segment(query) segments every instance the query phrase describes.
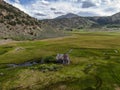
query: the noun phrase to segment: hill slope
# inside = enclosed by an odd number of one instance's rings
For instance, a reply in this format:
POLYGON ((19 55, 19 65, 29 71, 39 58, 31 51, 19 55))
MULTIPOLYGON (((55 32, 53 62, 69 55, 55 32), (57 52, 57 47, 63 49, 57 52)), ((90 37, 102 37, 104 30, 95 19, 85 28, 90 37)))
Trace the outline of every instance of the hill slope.
POLYGON ((86 18, 78 16, 74 14, 75 15, 71 14, 66 14, 68 15, 64 15, 59 17, 55 19, 47 20, 43 20, 42 22, 46 23, 54 28, 56 28, 62 30, 70 30, 75 29, 86 28, 90 27, 94 24, 97 24, 92 21, 86 18))
POLYGON ((6 38, 4 39, 10 38, 18 40, 31 39, 39 39, 43 38, 54 37, 62 35, 62 33, 61 33, 57 30, 55 30, 51 27, 45 23, 43 23, 29 16, 23 12, 16 8, 12 6, 1 0, 0 1, 0 28, 1 26, 0 31, 0 38, 6 38))
POLYGON ((111 16, 105 17, 87 17, 87 19, 91 20, 99 24, 100 25, 107 25, 113 27, 111 26, 116 27, 120 27, 120 13, 118 13, 111 16))

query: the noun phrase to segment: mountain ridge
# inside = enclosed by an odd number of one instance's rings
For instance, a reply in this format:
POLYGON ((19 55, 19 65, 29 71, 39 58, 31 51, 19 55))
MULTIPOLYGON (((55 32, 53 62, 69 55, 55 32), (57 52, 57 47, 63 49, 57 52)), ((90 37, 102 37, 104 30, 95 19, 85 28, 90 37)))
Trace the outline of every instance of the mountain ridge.
POLYGON ((101 25, 105 25, 116 24, 120 24, 120 12, 118 13, 117 13, 111 16, 99 17, 87 17, 87 19, 91 20, 101 25))
POLYGON ((67 18, 53 19, 49 20, 51 19, 46 20, 42 20, 42 22, 46 23, 54 28, 56 28, 60 30, 69 30, 76 29, 87 28, 91 27, 92 24, 96 24, 92 21, 91 21, 88 19, 81 17, 75 17, 71 18, 67 18))
POLYGON ((97 18, 97 16, 93 17, 82 17, 74 14, 70 14, 72 16, 73 15, 73 17, 69 17, 68 18, 69 14, 64 15, 63 15, 51 20, 47 20, 47 23, 52 26, 54 27, 54 24, 57 28, 66 29, 73 29, 88 28, 98 28, 106 26, 107 27, 112 27, 110 28, 114 27, 119 28, 120 26, 120 13, 117 13, 111 16, 106 16, 102 17, 98 16, 97 18))
POLYGON ((79 17, 77 14, 69 13, 64 15, 59 16, 56 18, 54 19, 59 19, 66 18, 70 18, 79 17))

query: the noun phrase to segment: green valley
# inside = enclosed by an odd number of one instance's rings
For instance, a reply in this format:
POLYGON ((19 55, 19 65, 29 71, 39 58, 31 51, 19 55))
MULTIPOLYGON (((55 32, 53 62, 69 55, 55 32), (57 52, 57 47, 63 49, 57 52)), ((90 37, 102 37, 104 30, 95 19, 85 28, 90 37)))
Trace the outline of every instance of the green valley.
POLYGON ((0 89, 3 90, 119 90, 120 88, 120 74, 119 76, 120 70, 119 71, 120 65, 120 32, 83 32, 73 31, 75 32, 70 32, 71 36, 65 36, 67 37, 49 39, 30 41, 16 41, 12 42, 12 41, 3 45, 0 45, 0 89), (69 54, 71 62, 69 65, 58 64, 54 62, 56 57, 57 53, 65 53, 70 50, 71 48, 72 50, 73 51, 69 54), (9 64, 21 64, 25 62, 32 61, 40 61, 44 59, 44 63, 30 66, 20 67, 11 67, 7 65, 9 64))

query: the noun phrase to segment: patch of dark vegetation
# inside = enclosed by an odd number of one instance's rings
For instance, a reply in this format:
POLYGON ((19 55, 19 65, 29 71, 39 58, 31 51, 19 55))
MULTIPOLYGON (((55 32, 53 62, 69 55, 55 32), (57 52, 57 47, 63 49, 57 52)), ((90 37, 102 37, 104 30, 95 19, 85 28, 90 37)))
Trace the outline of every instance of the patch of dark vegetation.
POLYGON ((54 56, 48 56, 44 58, 44 62, 47 63, 56 63, 56 60, 54 56))
POLYGON ((12 22, 7 23, 12 26, 16 26, 17 23, 14 21, 10 21, 12 22))
POLYGON ((115 24, 111 24, 113 25, 108 25, 105 27, 110 28, 120 28, 120 25, 118 24, 119 25, 115 24))
POLYGON ((58 64, 42 64, 40 65, 33 66, 28 68, 34 70, 38 70, 44 72, 44 73, 50 71, 57 71, 63 68, 63 66, 58 64))
POLYGON ((4 54, 8 51, 6 50, 2 50, 1 52, 0 50, 0 55, 4 54))
POLYGON ((0 69, 4 69, 8 68, 7 64, 0 64, 0 69))
POLYGON ((14 47, 10 46, 3 46, 1 47, 0 48, 0 55, 2 55, 6 53, 14 47))

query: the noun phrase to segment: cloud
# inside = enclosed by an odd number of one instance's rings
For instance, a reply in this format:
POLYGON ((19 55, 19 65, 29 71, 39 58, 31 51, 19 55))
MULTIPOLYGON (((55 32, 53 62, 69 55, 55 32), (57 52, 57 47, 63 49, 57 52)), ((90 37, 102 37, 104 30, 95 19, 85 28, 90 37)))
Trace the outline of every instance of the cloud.
POLYGON ((108 16, 114 14, 118 12, 120 12, 120 1, 118 0, 88 0, 90 1, 86 0, 4 0, 7 2, 20 9, 26 13, 27 13, 31 16, 39 19, 48 19, 55 18, 55 17, 69 13, 72 13, 77 14, 81 16, 108 16))
POLYGON ((84 1, 82 5, 82 8, 87 8, 97 6, 95 4, 89 1, 84 1))
POLYGON ((20 1, 18 0, 13 1, 16 3, 20 3, 20 1))
POLYGON ((6 2, 18 8, 22 11, 30 15, 29 10, 26 9, 20 2, 20 0, 13 0, 15 1, 9 0, 3 0, 6 2))

